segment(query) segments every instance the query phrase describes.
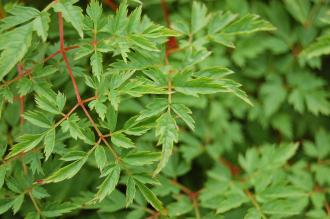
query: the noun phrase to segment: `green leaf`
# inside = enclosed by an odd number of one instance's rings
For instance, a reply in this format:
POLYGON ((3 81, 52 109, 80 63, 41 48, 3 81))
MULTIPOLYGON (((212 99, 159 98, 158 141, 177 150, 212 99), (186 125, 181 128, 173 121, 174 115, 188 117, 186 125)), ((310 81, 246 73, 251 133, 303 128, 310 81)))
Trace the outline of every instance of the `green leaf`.
POLYGON ((191 130, 194 130, 195 126, 194 125, 195 121, 193 119, 190 114, 192 114, 192 111, 187 107, 183 104, 172 104, 171 108, 172 108, 175 113, 186 123, 191 130))
POLYGON ((14 215, 18 212, 22 205, 24 201, 24 194, 22 194, 18 196, 14 199, 12 209, 13 207, 13 213, 14 215))
POLYGON ((158 174, 165 166, 169 159, 172 153, 173 148, 173 144, 178 141, 178 132, 176 127, 176 123, 169 111, 160 116, 156 121, 156 128, 155 132, 158 139, 158 144, 162 144, 162 154, 161 159, 156 169, 153 174, 154 175, 158 174))
POLYGON ((17 85, 18 93, 20 96, 24 96, 30 92, 32 87, 33 87, 33 82, 30 80, 26 78, 23 78, 19 80, 16 84, 17 85))
POLYGON ((9 210, 12 206, 13 204, 13 200, 9 200, 3 199, 1 200, 0 201, 0 214, 2 214, 9 210))
POLYGON ((124 31, 126 27, 128 19, 127 16, 127 3, 128 2, 124 1, 120 4, 115 17, 114 20, 114 24, 112 28, 115 33, 120 33, 124 31))
POLYGON ((287 199, 279 199, 269 202, 267 202, 261 207, 263 212, 266 214, 275 215, 281 217, 287 217, 300 214, 303 209, 305 208, 308 203, 308 199, 307 197, 303 198, 299 197, 301 198, 287 199))
POLYGON ((112 168, 112 170, 102 183, 102 184, 98 186, 98 191, 95 196, 94 199, 94 200, 98 200, 100 202, 107 196, 113 192, 115 188, 118 183, 120 176, 120 167, 117 165, 112 168))
POLYGON ((156 99, 147 105, 145 110, 141 111, 139 117, 136 118, 137 122, 138 121, 148 118, 158 115, 164 111, 168 106, 167 100, 165 99, 156 99))
POLYGON ((28 24, 21 27, 16 28, 16 29, 9 32, 0 36, 0 43, 3 45, 0 45, 0 50, 3 50, 0 56, 0 81, 2 80, 25 55, 30 47, 32 38, 32 34, 31 25, 28 24))
POLYGON ((99 1, 93 0, 91 0, 86 10, 87 15, 91 18, 94 24, 94 27, 96 27, 98 22, 100 19, 103 12, 102 4, 99 3, 99 1))
POLYGON ((291 13, 294 18, 302 24, 305 24, 309 18, 310 6, 311 4, 309 0, 284 0, 285 5, 288 11, 291 13))
POLYGON ((220 85, 216 83, 213 79, 207 78, 197 78, 195 79, 191 79, 184 81, 179 81, 175 80, 173 81, 173 85, 175 90, 186 95, 198 96, 198 94, 211 94, 219 92, 223 90, 224 88, 220 85))
POLYGON ((51 20, 50 18, 50 14, 46 12, 42 12, 34 19, 33 24, 33 28, 41 38, 44 41, 42 42, 46 42, 48 36, 49 24, 51 20))
POLYGON ((145 37, 143 35, 139 35, 135 34, 136 35, 130 35, 128 39, 130 40, 130 42, 139 48, 142 49, 149 51, 155 51, 155 52, 159 51, 159 50, 154 43, 153 43, 145 37))
POLYGON ((158 179, 154 177, 153 177, 149 174, 145 174, 141 173, 139 174, 135 174, 134 173, 133 178, 144 184, 159 185, 157 186, 161 185, 158 179))
POLYGON ((0 24, 0 32, 7 30, 19 25, 27 22, 31 20, 40 14, 40 13, 37 9, 30 7, 26 7, 18 5, 14 5, 14 6, 8 13, 11 15, 1 19, 0 24))
POLYGON ((290 144, 282 144, 277 148, 275 149, 275 153, 272 158, 272 163, 279 166, 282 165, 283 165, 293 156, 294 156, 298 148, 299 144, 297 143, 292 143, 290 144))
POLYGON ((73 211, 73 210, 78 207, 75 204, 67 202, 63 202, 65 203, 50 203, 45 207, 41 209, 41 215, 45 217, 59 217, 64 214, 73 211))
POLYGON ((3 186, 7 170, 5 165, 0 165, 0 191, 2 187, 3 186))
POLYGON ((99 145, 100 146, 97 146, 94 153, 96 162, 99 169, 102 170, 105 166, 107 162, 107 159, 106 154, 104 148, 105 147, 103 147, 99 145))
POLYGON ((38 107, 43 110, 44 110, 53 114, 60 114, 61 112, 58 108, 56 104, 55 96, 54 98, 49 98, 45 96, 37 96, 35 99, 36 102, 38 107))
POLYGON ((101 79, 101 77, 103 73, 103 57, 102 53, 99 52, 95 52, 90 58, 91 65, 92 69, 92 73, 95 75, 99 82, 101 79))
POLYGON ((120 147, 127 148, 134 148, 135 146, 131 139, 127 137, 122 133, 117 132, 116 134, 116 132, 111 135, 111 142, 116 145, 120 147))
POLYGON ((269 116, 275 113, 280 107, 285 100, 287 93, 280 77, 271 77, 263 86, 262 85, 260 90, 261 98, 263 101, 264 109, 266 116, 269 116))
POLYGON ((42 113, 38 111, 29 111, 24 114, 24 118, 28 121, 37 126, 44 128, 50 128, 52 124, 51 123, 47 117, 42 113))
POLYGON ((52 174, 50 176, 43 180, 43 183, 54 183, 59 182, 64 180, 69 179, 76 175, 87 160, 88 156, 86 156, 81 159, 75 161, 59 169, 52 174))
POLYGON ((140 22, 142 11, 142 6, 138 6, 140 7, 135 8, 133 12, 131 12, 127 26, 127 30, 129 33, 133 32, 133 33, 137 32, 138 27, 140 22))
POLYGON ((75 53, 74 60, 78 60, 91 54, 94 52, 94 49, 91 44, 87 44, 87 45, 84 44, 82 45, 78 48, 76 49, 75 53))
POLYGON ((90 108, 90 109, 94 109, 94 107, 96 111, 101 119, 102 120, 104 120, 107 112, 107 106, 99 100, 98 99, 96 100, 91 101, 88 105, 90 108))
POLYGON ((262 215, 254 208, 249 208, 251 209, 248 209, 247 213, 244 217, 244 219, 262 219, 262 215))
POLYGON ((306 48, 303 51, 300 55, 300 57, 310 59, 324 55, 330 54, 330 37, 327 35, 325 35, 321 37, 317 39, 318 40, 312 43, 306 48))
POLYGON ((132 202, 133 204, 134 196, 135 198, 136 187, 135 182, 133 177, 129 176, 127 180, 126 187, 126 207, 128 207, 132 202))
POLYGON ((258 194, 258 199, 263 200, 272 199, 287 198, 304 197, 309 195, 302 190, 293 186, 285 185, 274 185, 267 188, 258 194))
POLYGON ((139 166, 148 165, 153 163, 156 161, 160 160, 161 155, 162 154, 158 152, 144 151, 139 151, 137 152, 131 152, 124 156, 122 160, 126 163, 132 166, 139 166))
POLYGON ((157 210, 161 212, 164 211, 164 208, 162 203, 157 197, 150 189, 140 182, 136 180, 135 181, 135 182, 139 189, 142 194, 148 202, 149 203, 157 210))
POLYGON ((39 214, 36 212, 30 212, 23 218, 26 219, 40 219, 40 214, 39 214))
POLYGON ((229 11, 224 12, 222 11, 218 12, 215 12, 211 18, 210 22, 208 24, 208 33, 211 35, 215 34, 218 32, 219 32, 225 27, 237 19, 238 15, 233 13, 229 11))
POLYGON ((32 196, 36 198, 37 199, 42 199, 50 196, 51 195, 47 193, 47 190, 40 186, 35 186, 34 188, 33 186, 32 192, 32 196))
POLYGON ((235 35, 242 34, 248 34, 260 31, 272 31, 276 29, 271 23, 260 18, 260 16, 253 14, 248 14, 244 16, 233 22, 229 25, 224 28, 221 32, 225 34, 235 35))
POLYGON ((193 208, 191 200, 186 196, 179 196, 178 200, 175 202, 173 202, 168 205, 167 206, 169 212, 169 216, 174 217, 179 217, 179 216, 187 213, 191 211, 193 208))
POLYGON ((195 34, 196 33, 206 26, 209 20, 210 16, 207 15, 207 9, 205 5, 201 3, 194 1, 192 5, 191 25, 191 33, 195 34))
POLYGON ((218 213, 222 213, 228 211, 232 209, 237 208, 243 204, 245 202, 247 202, 247 198, 242 196, 241 194, 230 194, 223 200, 219 202, 218 206, 219 206, 216 211, 218 215, 218 213))
POLYGON ((20 137, 19 142, 12 147, 10 152, 7 156, 6 159, 12 158, 13 157, 21 153, 24 153, 29 151, 36 147, 43 139, 44 137, 44 133, 40 134, 26 134, 20 137))
POLYGON ((84 37, 83 30, 83 17, 82 10, 80 7, 72 5, 77 1, 70 1, 62 0, 57 2, 56 2, 53 6, 55 12, 61 12, 63 16, 63 17, 67 22, 72 24, 72 26, 76 29, 82 39, 84 37))
POLYGON ((55 146, 55 138, 56 132, 55 128, 50 129, 52 130, 47 131, 46 135, 45 136, 44 141, 45 146, 44 148, 45 158, 47 161, 49 157, 53 151, 55 146))
POLYGON ((79 160, 84 158, 87 154, 86 152, 82 151, 81 151, 72 150, 68 152, 63 155, 60 159, 64 161, 74 161, 79 160))
POLYGON ((58 108, 59 111, 63 111, 64 107, 65 107, 66 99, 65 95, 59 92, 58 93, 56 97, 56 104, 58 108))
POLYGON ((78 116, 76 114, 72 114, 68 119, 63 122, 62 122, 61 126, 64 133, 65 132, 69 131, 71 136, 75 139, 79 138, 83 140, 87 139, 86 138, 86 137, 83 132, 83 131, 79 125, 78 122, 80 120, 78 116))
POLYGON ((105 116, 106 118, 106 127, 112 132, 116 129, 118 113, 117 112, 112 105, 108 106, 107 107, 107 111, 105 116))

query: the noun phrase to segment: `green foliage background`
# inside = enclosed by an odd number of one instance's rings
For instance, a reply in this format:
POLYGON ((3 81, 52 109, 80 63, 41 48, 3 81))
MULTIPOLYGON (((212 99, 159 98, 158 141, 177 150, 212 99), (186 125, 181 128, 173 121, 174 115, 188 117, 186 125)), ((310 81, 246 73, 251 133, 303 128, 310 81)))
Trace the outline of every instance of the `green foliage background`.
MULTIPOLYGON (((169 56, 170 69, 182 69, 191 64, 185 72, 195 72, 192 78, 202 76, 210 77, 214 73, 226 75, 235 72, 225 84, 226 90, 220 93, 211 83, 192 89, 185 87, 188 82, 183 76, 177 76, 177 92, 184 94, 173 95, 173 102, 178 103, 175 113, 159 115, 168 106, 154 97, 165 92, 152 84, 134 84, 141 90, 126 87, 126 96, 119 100, 112 96, 108 102, 101 99, 87 104, 102 127, 111 131, 121 130, 111 137, 111 142, 121 148, 118 153, 126 158, 126 162, 138 173, 137 178, 122 174, 123 170, 114 165, 110 153, 105 155, 107 148, 96 146, 95 151, 90 152, 86 149, 96 141, 89 138, 93 133, 87 121, 82 119, 83 111, 75 114, 61 124, 61 129, 56 134, 56 144, 44 151, 29 151, 24 147, 51 144, 53 132, 48 132, 46 140, 37 135, 19 138, 24 133, 40 133, 40 128, 49 128, 47 117, 43 120, 43 113, 33 114, 37 104, 40 109, 50 112, 49 105, 54 105, 56 115, 61 113, 65 102, 75 105, 75 96, 70 79, 60 58, 56 57, 45 71, 46 65, 36 69, 34 83, 26 77, 1 90, 0 156, 3 156, 0 171, 0 210, 3 218, 133 218, 243 218, 247 219, 262 218, 330 218, 330 101, 329 97, 330 65, 330 15, 329 0, 210 0, 198 1, 194 15, 191 0, 144 0, 143 13, 156 23, 166 26, 162 9, 167 4, 171 29, 159 29, 151 44, 140 38, 135 39, 133 49, 138 48, 163 60, 165 51, 164 43, 168 36, 175 36, 180 48, 191 46, 196 53, 174 52, 169 56), (213 24, 209 14, 216 11, 230 11, 242 17, 251 13, 260 15, 263 20, 256 24, 258 30, 239 33, 243 28, 250 29, 249 21, 231 31, 236 33, 228 36, 212 32, 219 22, 216 18, 213 24), (20 127, 20 104, 12 97, 24 94, 27 116, 24 126, 20 127), (51 174, 67 164, 81 166, 86 162, 77 174, 67 173, 51 174), (157 142, 163 145, 174 146, 168 162, 158 151, 157 142), (140 116, 141 126, 130 128, 126 121, 135 115, 140 116), (148 152, 130 157, 127 148, 135 147, 148 152), (39 81, 53 84, 54 94, 46 87, 34 85, 39 81), (195 16, 192 27, 193 38, 189 37, 189 21, 195 16), (28 151, 27 156, 8 162, 13 157, 28 151), (106 189, 98 187, 104 179, 98 178, 103 171, 106 189), (81 151, 94 154, 86 161, 81 151), (138 135, 127 138, 127 130, 138 135), (40 213, 34 206, 33 199, 40 207, 40 213), (28 168, 28 175, 24 174, 24 168, 28 168), (42 178, 43 183, 33 183, 42 178), (102 202, 90 203, 91 199, 102 202)), ((132 54, 118 41, 98 52, 90 59, 82 58, 74 67, 80 90, 84 97, 90 97, 103 88, 90 86, 105 72, 118 71, 118 78, 111 81, 112 86, 125 77, 119 73, 143 69, 143 62, 152 63, 136 57, 137 63, 133 63, 132 54), (84 74, 94 75, 93 79, 84 79, 84 74), (115 56, 104 53, 112 51, 115 56), (101 55, 104 63, 98 61, 101 55)), ((25 55, 19 57, 22 50, 12 51, 4 46, 10 38, 0 38, 0 49, 16 55, 17 62, 24 58, 26 64, 36 63, 57 50, 59 33, 56 14, 52 13, 49 27, 47 45, 38 42, 44 40, 39 28, 33 36, 32 46, 25 55)), ((80 38, 79 24, 65 22, 66 46, 85 43, 80 38)), ((34 0, 15 3, 42 9, 51 2, 34 0)), ((90 54, 88 48, 81 46, 76 53, 67 53, 71 62, 76 57, 90 54)), ((1 14, 13 7, 14 1, 1 1, 1 14)), ((14 67, 2 82, 15 78, 17 71, 14 67)), ((103 1, 104 14, 113 14, 110 7, 103 1)), ((76 5, 86 9, 88 1, 79 1, 76 5)), ((130 13, 139 3, 130 0, 130 13)), ((0 63, 1 71, 9 67, 4 63, 0 63)), ((220 20, 227 15, 219 13, 220 20)), ((8 62, 12 62, 12 57, 8 56, 8 62)), ((20 42, 29 39, 16 39, 20 42)), ((84 39, 91 37, 91 32, 84 39)))

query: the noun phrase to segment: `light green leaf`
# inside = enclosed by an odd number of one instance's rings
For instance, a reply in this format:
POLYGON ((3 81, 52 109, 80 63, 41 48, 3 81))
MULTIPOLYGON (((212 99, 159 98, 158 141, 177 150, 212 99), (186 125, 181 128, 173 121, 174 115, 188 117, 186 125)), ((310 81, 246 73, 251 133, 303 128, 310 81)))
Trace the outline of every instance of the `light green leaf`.
POLYGON ((247 213, 244 217, 244 219, 262 219, 262 215, 254 208, 249 208, 251 209, 248 209, 247 213))
POLYGON ((218 213, 222 213, 230 210, 236 208, 240 207, 244 202, 247 202, 247 198, 245 198, 240 194, 230 194, 223 200, 219 202, 218 206, 219 206, 216 211, 218 213))
POLYGON ((272 164, 279 165, 279 166, 283 165, 293 156, 294 156, 298 148, 299 144, 297 143, 292 143, 290 144, 282 144, 278 147, 275 149, 275 153, 272 158, 272 164))
POLYGON ((16 144, 12 147, 10 152, 7 156, 6 159, 12 158, 13 157, 21 153, 24 153, 29 151, 36 147, 43 139, 44 137, 44 133, 40 134, 28 134, 21 136, 19 140, 20 142, 16 144))
POLYGON ((59 91, 56 97, 56 104, 58 108, 59 111, 62 111, 64 109, 66 101, 66 99, 65 95, 60 92, 59 91))
POLYGON ((151 40, 146 38, 142 35, 138 35, 137 34, 133 35, 130 35, 129 38, 130 42, 134 45, 142 49, 149 51, 159 51, 159 50, 155 45, 155 44, 150 41, 151 40))
POLYGON ((161 212, 165 209, 164 208, 162 203, 157 197, 150 189, 140 182, 136 180, 135 182, 139 189, 142 194, 148 202, 149 203, 157 210, 161 212))
POLYGON ((153 175, 157 175, 165 166, 169 159, 172 153, 173 145, 174 143, 178 141, 178 132, 176 127, 176 123, 169 111, 159 117, 156 121, 156 128, 155 132, 158 139, 158 144, 162 144, 162 154, 161 159, 156 169, 153 174, 153 175))
POLYGON ((44 128, 49 128, 51 127, 51 123, 47 117, 42 113, 38 111, 29 111, 24 114, 24 118, 28 121, 37 126, 44 128))
POLYGON ((132 11, 129 17, 128 25, 127 26, 127 31, 130 33, 134 32, 133 33, 137 32, 137 28, 139 27, 139 23, 141 18, 142 10, 142 6, 138 6, 140 7, 135 8, 133 12, 132 11))
POLYGON ((67 202, 63 202, 65 203, 51 203, 46 206, 47 207, 42 208, 41 215, 45 217, 59 217, 64 214, 70 212, 76 208, 78 207, 75 204, 67 202))
POLYGON ((168 106, 167 100, 165 99, 156 99, 147 105, 145 110, 141 111, 139 117, 136 118, 137 122, 138 121, 155 116, 159 114, 165 110, 168 106))
POLYGON ((172 104, 172 106, 171 106, 173 110, 188 126, 191 130, 194 130, 195 126, 194 125, 195 121, 193 119, 190 114, 192 114, 192 111, 187 107, 183 104, 172 104))
POLYGON ((10 29, 16 26, 27 22, 31 20, 40 14, 40 13, 37 9, 30 7, 26 7, 18 5, 14 5, 14 6, 9 12, 9 13, 11 16, 4 17, 6 18, 1 19, 0 24, 0 32, 10 29))
POLYGON ((64 154, 60 159, 60 160, 67 161, 74 161, 82 159, 87 155, 87 153, 83 151, 79 151, 74 150, 70 151, 64 154))
POLYGON ((131 139, 127 137, 122 133, 116 132, 118 133, 113 133, 111 136, 111 142, 116 145, 120 147, 127 148, 134 148, 135 146, 131 139))
POLYGON ((79 160, 77 160, 59 169, 52 174, 50 176, 43 180, 43 183, 54 183, 59 182, 64 180, 69 179, 76 175, 87 160, 88 156, 86 156, 79 160))
POLYGON ((40 219, 40 214, 39 214, 36 212, 30 212, 23 218, 26 219, 40 219))
POLYGON ((198 94, 211 94, 219 92, 223 90, 225 88, 221 86, 222 85, 216 83, 214 80, 209 78, 204 77, 202 78, 191 79, 184 81, 179 81, 173 80, 173 85, 175 90, 186 95, 198 96, 198 94))
POLYGON ((94 24, 94 27, 97 27, 97 24, 99 20, 100 19, 103 12, 102 4, 99 3, 99 1, 93 0, 91 0, 86 10, 87 15, 91 18, 94 24))
POLYGON ((13 213, 14 215, 18 212, 22 205, 24 201, 24 194, 22 194, 18 196, 14 199, 12 209, 13 207, 13 213))
POLYGON ((133 204, 133 202, 135 195, 136 190, 134 178, 130 176, 129 176, 127 180, 126 187, 126 207, 128 207, 132 202, 133 204))
POLYGON ((287 199, 277 199, 273 201, 269 202, 267 202, 261 206, 262 210, 265 214, 275 215, 284 218, 282 217, 287 217, 300 214, 303 209, 305 208, 308 203, 308 199, 309 198, 305 197, 304 198, 300 197, 301 198, 287 199))
POLYGON ((193 208, 191 200, 186 196, 182 196, 184 195, 180 196, 179 196, 177 201, 169 204, 167 206, 169 212, 169 216, 174 217, 179 217, 179 216, 187 213, 191 211, 193 208))
POLYGON ((25 55, 30 47, 32 38, 32 34, 31 25, 28 24, 21 27, 16 28, 16 29, 9 32, 0 36, 0 41, 2 45, 0 45, 0 50, 3 50, 0 57, 0 81, 2 80, 25 55))
POLYGON ((64 18, 67 22, 72 24, 72 26, 76 29, 82 39, 84 37, 83 30, 83 17, 82 10, 80 7, 72 5, 72 1, 61 0, 61 1, 56 2, 53 6, 55 12, 61 12, 64 18))
POLYGON ((45 146, 44 148, 45 158, 47 161, 49 157, 53 151, 53 150, 55 146, 55 138, 56 132, 55 128, 50 129, 52 130, 47 131, 46 135, 45 136, 44 141, 45 146))
POLYGON ((98 99, 96 100, 91 101, 88 105, 90 108, 90 109, 94 109, 95 107, 95 109, 102 121, 104 120, 107 112, 107 106, 99 100, 98 99))
POLYGON ((309 18, 310 6, 311 4, 309 0, 284 0, 285 5, 288 11, 291 13, 294 18, 302 24, 305 24, 309 18))
POLYGON ((234 35, 243 34, 248 34, 260 31, 272 31, 276 29, 271 23, 260 18, 260 16, 253 14, 248 14, 242 17, 241 17, 235 21, 225 27, 221 32, 221 33, 234 35))
POLYGON ((101 170, 105 167, 107 160, 106 154, 104 149, 101 145, 97 146, 94 153, 96 162, 99 169, 101 170))
POLYGON ((192 5, 191 25, 191 33, 195 34, 196 33, 206 26, 209 20, 210 16, 207 15, 207 9, 205 5, 201 3, 194 1, 192 5))
POLYGON ((51 99, 45 96, 37 96, 35 99, 36 102, 38 107, 43 110, 44 110, 53 114, 60 114, 61 112, 60 110, 59 112, 58 106, 57 108, 55 97, 51 99))
POLYGON ((156 161, 160 160, 161 155, 162 154, 158 152, 144 151, 139 151, 137 152, 131 152, 124 156, 122 160, 126 163, 132 166, 139 166, 148 165, 153 163, 156 161))
POLYGON ((99 82, 101 80, 101 76, 103 73, 103 57, 102 53, 98 52, 95 52, 90 58, 91 65, 92 69, 92 73, 95 75, 99 82))
POLYGON ((98 186, 98 191, 95 196, 94 199, 100 202, 107 196, 112 193, 118 183, 120 176, 120 171, 121 171, 119 166, 115 166, 109 174, 102 183, 102 184, 98 186))
POLYGON ((2 214, 9 210, 12 206, 13 204, 13 200, 9 200, 3 199, 1 200, 0 201, 0 214, 2 214))
POLYGON ((0 191, 2 187, 3 186, 7 170, 6 171, 6 166, 4 165, 0 165, 0 191))
POLYGON ((306 48, 303 51, 300 55, 300 57, 311 59, 315 57, 320 57, 318 56, 330 54, 330 38, 328 35, 324 35, 311 44, 306 48))
POLYGON ((42 39, 44 42, 46 41, 48 36, 49 24, 51 20, 50 19, 50 14, 46 12, 42 12, 34 19, 33 24, 33 28, 42 39))
POLYGON ((79 125, 78 123, 80 119, 79 118, 76 114, 72 114, 68 119, 63 122, 62 122, 61 126, 64 133, 65 132, 69 131, 71 136, 75 139, 79 138, 83 140, 87 139, 86 138, 86 137, 83 132, 83 131, 79 125))
POLYGON ((116 129, 118 113, 117 112, 112 105, 111 105, 107 107, 107 111, 105 116, 106 118, 106 125, 108 129, 112 132, 116 129))

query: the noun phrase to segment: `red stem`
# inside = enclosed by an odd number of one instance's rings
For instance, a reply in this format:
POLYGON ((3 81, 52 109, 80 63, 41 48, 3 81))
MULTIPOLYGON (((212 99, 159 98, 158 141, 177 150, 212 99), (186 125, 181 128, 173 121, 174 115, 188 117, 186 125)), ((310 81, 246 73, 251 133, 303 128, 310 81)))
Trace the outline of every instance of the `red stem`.
POLYGON ((164 20, 167 27, 171 26, 170 25, 169 12, 169 11, 166 0, 161 0, 161 4, 164 17, 164 20))
POLYGON ((59 12, 58 15, 59 30, 60 38, 60 52, 66 65, 68 73, 69 73, 74 89, 75 94, 77 99, 77 103, 83 110, 85 114, 88 118, 91 124, 94 128, 98 135, 102 140, 109 148, 114 156, 116 160, 119 160, 119 156, 116 153, 112 148, 104 136, 98 128, 96 124, 88 111, 84 105, 84 101, 82 101, 80 93, 71 67, 68 59, 66 55, 66 51, 64 45, 65 44, 64 35, 63 20, 62 13, 59 12))
MULTIPOLYGON (((166 62, 169 62, 168 61, 167 57, 168 58, 172 52, 170 52, 178 48, 179 48, 177 41, 175 37, 169 37, 168 42, 167 40, 166 51, 166 62)), ((161 5, 164 17, 164 20, 167 27, 170 27, 171 23, 170 22, 170 13, 166 0, 161 0, 161 5)), ((167 64, 169 63, 165 63, 167 64)))
MULTIPOLYGON (((5 83, 1 85, 1 87, 6 86, 8 86, 13 83, 21 79, 25 76, 30 75, 34 67, 34 66, 26 70, 23 74, 19 75, 16 77, 8 81, 4 82, 5 83)), ((59 50, 46 57, 42 62, 43 63, 48 62, 49 60, 53 58, 57 55, 61 53, 61 51, 59 50)), ((73 45, 75 46, 70 46, 65 48, 65 51, 67 51, 80 47, 77 45, 73 45)))
POLYGON ((116 11, 118 7, 113 1, 114 0, 103 0, 103 1, 106 5, 110 6, 113 11, 116 11))
MULTIPOLYGON (((20 102, 20 125, 23 126, 24 124, 24 96, 20 96, 19 98, 20 102)), ((17 67, 18 72, 19 76, 23 77, 24 76, 23 69, 22 65, 20 64, 18 64, 17 67)))

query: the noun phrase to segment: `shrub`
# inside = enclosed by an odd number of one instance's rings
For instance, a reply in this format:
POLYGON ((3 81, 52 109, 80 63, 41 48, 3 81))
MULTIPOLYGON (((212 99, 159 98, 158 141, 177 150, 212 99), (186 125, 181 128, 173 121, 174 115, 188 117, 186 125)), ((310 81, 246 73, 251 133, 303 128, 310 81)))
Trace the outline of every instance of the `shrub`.
POLYGON ((330 106, 326 71, 326 55, 330 53, 329 17, 326 1, 321 0, 247 1, 238 0, 194 2, 186 1, 144 1, 143 10, 140 1, 123 1, 118 5, 109 0, 103 6, 98 0, 91 0, 87 5, 76 0, 54 0, 45 5, 43 1, 35 1, 29 6, 9 2, 0 9, 0 80, 0 107, 1 113, 0 134, 0 212, 3 218, 76 218, 245 218, 329 218, 329 163, 330 146, 329 121, 330 106))

